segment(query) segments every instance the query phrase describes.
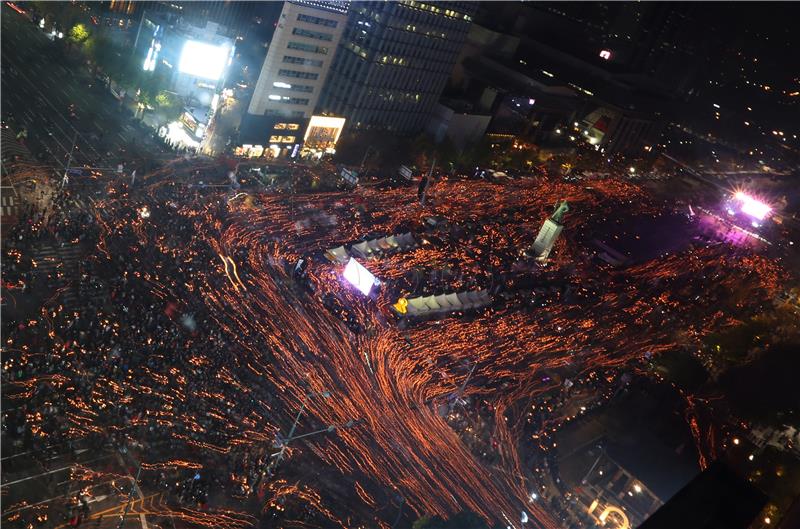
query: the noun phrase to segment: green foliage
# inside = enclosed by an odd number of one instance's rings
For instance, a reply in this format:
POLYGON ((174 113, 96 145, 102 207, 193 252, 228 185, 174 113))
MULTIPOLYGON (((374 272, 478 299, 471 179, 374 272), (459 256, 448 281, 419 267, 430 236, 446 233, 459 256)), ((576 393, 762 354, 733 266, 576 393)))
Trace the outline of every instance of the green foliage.
POLYGON ((183 102, 180 97, 173 93, 162 90, 157 93, 155 97, 155 106, 160 113, 164 115, 166 119, 170 121, 175 119, 179 116, 183 109, 183 102))
POLYGON ((769 332, 769 323, 755 318, 743 324, 728 328, 722 331, 708 335, 704 341, 707 347, 726 361, 737 363, 745 359, 750 349, 755 346, 764 346, 765 334, 769 332))
POLYGON ((660 355, 655 359, 654 364, 657 370, 663 374, 667 380, 674 382, 682 389, 686 391, 696 391, 708 378, 708 374, 702 364, 689 354, 681 351, 670 351, 660 355))
POLYGON ((429 515, 425 515, 416 520, 412 525, 412 529, 425 529, 429 527, 433 518, 429 515))
POLYGON ((83 43, 83 49, 91 61, 95 64, 96 68, 102 69, 104 72, 113 77, 117 76, 119 72, 121 54, 120 50, 108 37, 101 35, 92 35, 83 43))
POLYGON ((70 41, 76 44, 81 44, 85 42, 89 39, 90 35, 85 25, 81 23, 77 23, 79 24, 74 25, 69 32, 69 36, 68 37, 70 41))
POLYGON ((82 13, 79 7, 69 2, 37 1, 32 3, 35 7, 46 19, 50 23, 55 22, 59 23, 61 27, 72 27, 80 20, 82 13))

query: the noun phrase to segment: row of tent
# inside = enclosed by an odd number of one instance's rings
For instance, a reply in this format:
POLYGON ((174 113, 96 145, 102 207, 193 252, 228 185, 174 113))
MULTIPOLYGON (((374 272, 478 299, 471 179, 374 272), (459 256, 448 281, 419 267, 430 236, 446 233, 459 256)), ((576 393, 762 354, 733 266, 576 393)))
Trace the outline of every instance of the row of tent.
POLYGON ((417 247, 417 243, 412 234, 408 232, 401 234, 388 236, 364 241, 351 245, 349 252, 344 246, 328 249, 325 253, 326 258, 333 262, 342 264, 346 262, 351 255, 365 259, 379 256, 385 253, 389 253, 397 251, 406 251, 417 247))
POLYGON ((469 291, 406 299, 404 303, 399 302, 392 307, 398 315, 409 317, 424 317, 434 315, 441 315, 452 312, 480 309, 490 304, 492 300, 487 289, 476 291, 469 291))

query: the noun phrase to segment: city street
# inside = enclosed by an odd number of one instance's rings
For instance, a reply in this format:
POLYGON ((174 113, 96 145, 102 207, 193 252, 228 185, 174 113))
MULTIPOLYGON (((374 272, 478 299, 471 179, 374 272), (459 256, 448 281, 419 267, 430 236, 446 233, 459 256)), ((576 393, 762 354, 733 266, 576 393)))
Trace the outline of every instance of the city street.
MULTIPOLYGON (((763 191, 739 186, 739 174, 726 169, 714 175, 664 155, 670 148, 643 139, 658 129, 632 88, 631 108, 596 103, 602 90, 551 66, 491 68, 516 79, 496 103, 524 110, 483 115, 474 104, 447 110, 441 89, 397 89, 386 72, 430 71, 430 85, 442 85, 478 14, 469 3, 446 9, 416 2, 334 6, 312 2, 283 3, 272 44, 250 43, 253 55, 288 53, 247 79, 260 112, 256 140, 315 154, 304 159, 205 155, 223 151, 251 101, 221 99, 243 28, 272 24, 257 15, 257 3, 160 4, 151 21, 134 3, 91 9, 80 2, 63 6, 86 14, 85 38, 106 28, 136 29, 124 19, 138 18, 148 34, 129 56, 135 74, 167 76, 137 96, 152 101, 152 122, 162 118, 210 149, 203 154, 164 141, 132 115, 133 99, 119 100, 91 73, 83 51, 31 24, 22 5, 2 4, 2 110, 4 153, 4 190, 26 186, 13 221, 2 225, 2 456, 2 529, 509 529, 588 529, 605 526, 630 529, 650 517, 693 477, 724 459, 755 482, 800 481, 800 466, 761 456, 768 444, 781 456, 796 452, 795 346, 800 342, 797 259, 789 186, 763 191), (449 50, 422 49, 427 59, 398 50, 376 62, 369 58, 382 27, 405 28, 409 42, 443 42, 449 50), (366 140, 350 148, 357 165, 334 157, 347 120, 366 140), (338 90, 344 114, 318 112, 317 99, 323 89, 338 90), (191 108, 183 89, 217 98, 209 109, 191 108), (245 22, 207 25, 235 6, 245 22), (429 117, 447 140, 416 134, 429 117), (455 146, 460 128, 476 130, 472 143, 455 146), (333 62, 334 49, 352 51, 347 68, 333 62), (577 102, 597 115, 588 124, 572 107, 577 102), (371 79, 380 90, 363 92, 351 80, 371 79), (326 86, 325 73, 336 69, 337 82, 326 86), (368 107, 347 111, 351 99, 368 107)), ((472 65, 496 60, 476 51, 459 65, 468 84, 472 65)), ((592 49, 595 73, 621 51, 592 49)), ((519 44, 497 28, 481 28, 472 45, 492 33, 519 44)), ((764 511, 777 520, 778 500, 764 511)))
POLYGON ((100 81, 93 78, 77 52, 61 52, 56 47, 66 47, 65 41, 53 42, 26 18, 3 4, 2 31, 3 72, 2 79, 2 104, 5 111, 4 120, 12 116, 18 130, 24 127, 28 132, 27 142, 43 163, 52 166, 55 172, 62 176, 72 150, 72 167, 89 166, 111 171, 146 152, 150 158, 157 158, 160 147, 152 141, 151 131, 137 125, 120 103, 100 81))

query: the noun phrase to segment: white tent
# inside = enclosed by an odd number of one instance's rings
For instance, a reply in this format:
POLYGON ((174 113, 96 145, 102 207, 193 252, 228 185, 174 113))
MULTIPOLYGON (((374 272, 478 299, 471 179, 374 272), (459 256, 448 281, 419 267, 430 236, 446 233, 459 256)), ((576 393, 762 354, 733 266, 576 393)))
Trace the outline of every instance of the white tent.
POLYGON ((417 298, 413 298, 408 300, 408 304, 407 308, 410 314, 414 308, 414 312, 419 313, 426 312, 430 309, 426 306, 424 298, 419 297, 417 298))
POLYGON ((462 307, 466 310, 473 308, 474 304, 470 298, 467 292, 460 292, 456 294, 458 299, 461 303, 462 307))
POLYGON ((483 307, 491 303, 491 298, 487 290, 485 289, 478 291, 451 293, 412 298, 408 299, 405 316, 421 316, 434 315, 457 311, 464 311, 483 307))
POLYGON ((370 256, 372 252, 368 245, 366 241, 351 245, 351 251, 361 257, 366 258, 370 256))
POLYGON ((450 293, 445 296, 447 300, 449 305, 454 308, 459 310, 464 309, 463 303, 459 299, 457 293, 450 293))
POLYGON ((335 248, 329 249, 325 252, 325 257, 334 263, 338 263, 343 264, 349 259, 349 255, 344 246, 340 246, 335 248))
POLYGON ((449 301, 448 300, 446 294, 440 294, 442 295, 435 296, 435 300, 441 309, 446 310, 450 310, 453 308, 449 301))
POLYGON ((387 237, 379 238, 376 242, 377 246, 383 251, 388 251, 392 249, 393 249, 393 245, 389 244, 387 237))
POLYGON ((430 311, 435 311, 441 308, 436 301, 435 297, 433 295, 423 298, 424 303, 430 311))
POLYGON ((411 248, 416 246, 416 242, 411 234, 412 233, 405 233, 398 236, 397 240, 401 248, 405 250, 406 249, 411 248))

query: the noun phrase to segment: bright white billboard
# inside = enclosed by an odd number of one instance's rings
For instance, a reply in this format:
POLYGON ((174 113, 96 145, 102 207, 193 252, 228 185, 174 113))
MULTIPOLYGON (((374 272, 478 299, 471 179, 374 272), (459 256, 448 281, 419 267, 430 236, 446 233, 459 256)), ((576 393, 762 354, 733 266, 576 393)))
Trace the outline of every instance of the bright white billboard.
POLYGON ((346 280, 365 295, 369 295, 370 292, 373 286, 377 284, 377 280, 370 272, 354 259, 351 256, 344 270, 343 275, 346 280))
POLYGON ((200 78, 211 80, 217 80, 221 78, 228 63, 231 50, 228 44, 217 45, 196 41, 189 40, 184 44, 181 55, 179 65, 179 71, 200 78))

